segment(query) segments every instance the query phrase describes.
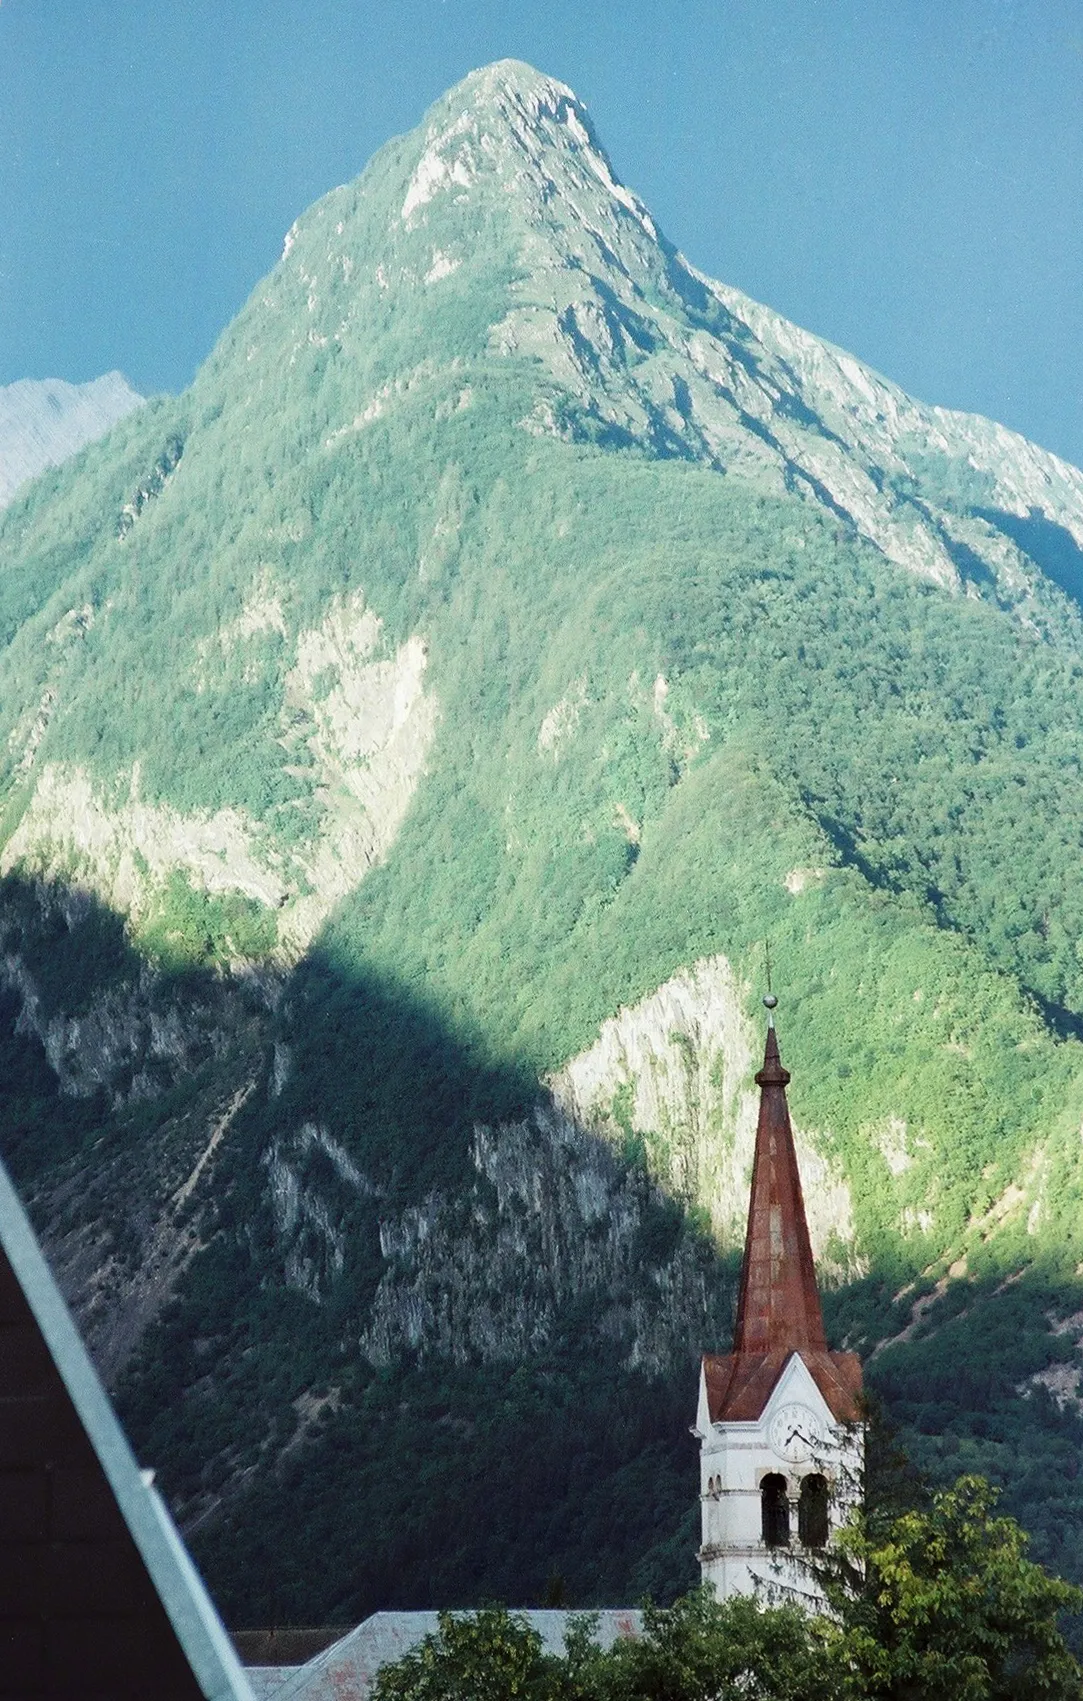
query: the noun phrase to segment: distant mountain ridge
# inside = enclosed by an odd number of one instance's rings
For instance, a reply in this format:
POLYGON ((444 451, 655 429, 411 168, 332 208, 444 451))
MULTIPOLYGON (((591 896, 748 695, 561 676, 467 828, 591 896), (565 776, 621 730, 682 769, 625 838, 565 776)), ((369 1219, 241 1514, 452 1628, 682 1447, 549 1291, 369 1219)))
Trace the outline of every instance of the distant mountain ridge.
POLYGON ((764 941, 780 967, 780 1029, 832 1344, 858 1349, 925 1468, 978 1466, 1003 1481, 1047 1557, 1083 1576, 1077 1479, 1061 1467, 1082 1442, 1083 888, 1078 872, 1083 793, 1083 474, 993 423, 919 404, 865 366, 690 267, 619 178, 572 91, 510 60, 471 75, 349 183, 314 204, 184 395, 151 401, 12 503, 0 523, 0 1071, 8 1155, 145 1459, 156 1466, 232 1616, 330 1621, 380 1608, 539 1596, 555 1571, 582 1603, 671 1591, 693 1576, 693 1465, 684 1448, 697 1350, 725 1346, 747 1191, 764 941))
POLYGON ((8 503, 22 484, 50 466, 58 465, 143 403, 143 399, 117 371, 84 384, 71 384, 59 379, 20 380, 0 388, 0 508, 8 503))

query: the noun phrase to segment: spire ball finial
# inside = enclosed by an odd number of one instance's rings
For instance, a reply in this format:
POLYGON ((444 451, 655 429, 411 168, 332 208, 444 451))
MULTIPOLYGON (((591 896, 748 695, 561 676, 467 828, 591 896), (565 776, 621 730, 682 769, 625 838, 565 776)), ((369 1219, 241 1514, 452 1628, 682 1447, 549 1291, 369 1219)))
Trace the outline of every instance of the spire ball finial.
POLYGON ((767 1010, 772 1011, 778 1006, 778 999, 776 995, 770 992, 763 996, 762 1002, 767 1010))

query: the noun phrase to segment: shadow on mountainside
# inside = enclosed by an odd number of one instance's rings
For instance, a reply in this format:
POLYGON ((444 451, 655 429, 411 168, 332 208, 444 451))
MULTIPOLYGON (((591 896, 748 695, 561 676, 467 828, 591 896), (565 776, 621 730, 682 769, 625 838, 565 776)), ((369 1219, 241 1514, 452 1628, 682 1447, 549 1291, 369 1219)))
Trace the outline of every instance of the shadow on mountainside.
POLYGON ((563 1121, 529 1074, 485 1058, 482 1040, 460 1038, 425 998, 342 967, 318 950, 292 976, 270 1031, 265 1082, 241 1114, 217 1167, 218 1228, 120 1388, 122 1408, 145 1457, 155 1459, 226 1614, 235 1623, 289 1618, 347 1622, 377 1608, 473 1603, 496 1596, 540 1602, 554 1573, 574 1601, 675 1594, 694 1579, 694 1455, 687 1431, 694 1406, 695 1350, 729 1332, 735 1271, 638 1168, 622 1163, 605 1143, 563 1121))
MULTIPOLYGON (((727 1346, 736 1270, 641 1170, 559 1115, 528 1072, 496 1059, 418 993, 314 951, 282 986, 212 973, 153 971, 129 945, 120 922, 85 896, 9 880, 0 892, 8 982, 3 1009, 3 1145, 117 1399, 140 1459, 155 1467, 230 1622, 352 1622, 376 1608, 543 1602, 555 1576, 575 1606, 671 1597, 694 1581, 698 1515, 692 1421, 697 1351, 727 1346)), ((935 1477, 977 1465, 1008 1485, 1008 1503, 1037 1531, 1039 1555, 1083 1574, 1071 1532, 1083 1522, 1080 1415, 1039 1379, 1053 1362, 1071 1368, 1074 1334, 1050 1335, 1049 1317, 1072 1309, 1068 1272, 1004 1269, 941 1283, 917 1327, 871 1366, 921 1465, 935 1477)), ((900 1337, 928 1283, 901 1297, 875 1273, 824 1298, 834 1341, 900 1337)))
POLYGON ((3 995, 2 1145, 141 1457, 155 1466, 231 1619, 358 1615, 375 1606, 436 1604, 499 1595, 539 1601, 555 1573, 579 1601, 672 1594, 692 1582, 694 1457, 686 1429, 694 1403, 694 1350, 728 1334, 735 1271, 639 1169, 560 1117, 528 1072, 486 1060, 481 1040, 464 1041, 424 999, 313 954, 277 989, 199 969, 182 973, 149 966, 129 944, 121 922, 85 893, 9 879, 0 890, 8 984, 3 995))
POLYGON ((998 509, 975 508, 972 512, 1008 536, 1038 567, 1042 573, 1079 604, 1083 605, 1083 551, 1070 531, 1047 518, 1040 509, 1032 507, 1026 517, 998 509))

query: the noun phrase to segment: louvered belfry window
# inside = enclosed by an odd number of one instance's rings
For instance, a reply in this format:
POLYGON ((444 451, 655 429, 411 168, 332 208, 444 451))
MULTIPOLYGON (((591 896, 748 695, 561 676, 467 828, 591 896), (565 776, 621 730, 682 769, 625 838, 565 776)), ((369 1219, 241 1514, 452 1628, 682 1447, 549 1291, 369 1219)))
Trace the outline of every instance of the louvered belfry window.
POLYGON ((762 1539, 767 1547, 772 1548, 788 1545, 790 1538, 789 1504, 785 1477, 778 1473, 769 1473, 761 1481, 762 1539))
POLYGON ((828 1507, 828 1485, 824 1475, 813 1473, 804 1478, 801 1484, 798 1512, 798 1535, 803 1545, 812 1548, 823 1548, 827 1543, 829 1530, 828 1507))

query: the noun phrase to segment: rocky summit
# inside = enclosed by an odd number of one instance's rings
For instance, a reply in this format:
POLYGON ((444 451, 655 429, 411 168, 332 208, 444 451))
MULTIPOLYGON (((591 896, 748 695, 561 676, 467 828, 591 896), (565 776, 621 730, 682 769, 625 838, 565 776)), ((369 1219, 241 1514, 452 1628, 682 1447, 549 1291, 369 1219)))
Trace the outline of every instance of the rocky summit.
POLYGON ((521 64, 479 70, 290 229, 281 256, 182 397, 154 399, 12 501, 0 522, 0 715, 3 1148, 145 1463, 153 1465, 231 1620, 350 1622, 371 1609, 564 1595, 573 1605, 674 1593, 695 1575, 694 1362, 701 1348, 727 1349, 748 1182, 765 942, 769 940, 812 1234, 833 1346, 854 1350, 917 1463, 936 1478, 983 1469, 1031 1526, 1038 1555, 1081 1577, 1083 911, 1078 822, 1083 816, 1083 474, 994 423, 919 403, 863 365, 690 266, 623 184, 574 93, 521 64))

